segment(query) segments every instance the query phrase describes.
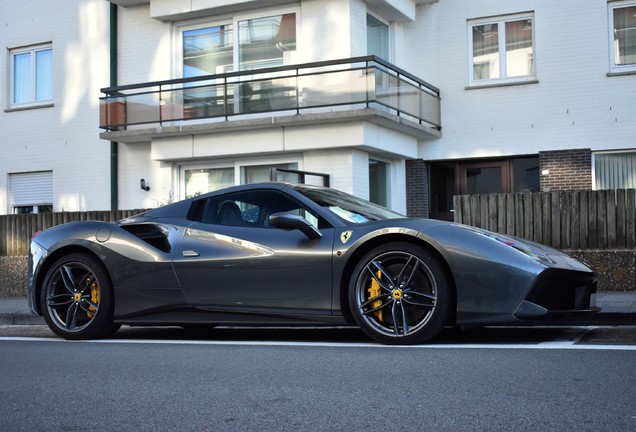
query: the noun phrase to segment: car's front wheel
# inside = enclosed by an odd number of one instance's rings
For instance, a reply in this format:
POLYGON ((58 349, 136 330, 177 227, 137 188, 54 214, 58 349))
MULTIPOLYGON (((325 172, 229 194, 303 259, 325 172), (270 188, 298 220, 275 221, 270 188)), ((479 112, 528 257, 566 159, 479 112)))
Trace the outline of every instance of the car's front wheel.
POLYGON ((113 293, 110 279, 106 271, 99 261, 90 255, 75 253, 59 258, 48 271, 45 277, 40 300, 44 317, 51 330, 61 337, 68 339, 89 339, 103 337, 117 329, 113 324, 113 293))
POLYGON ((430 339, 438 334, 445 324, 449 313, 450 299, 447 277, 436 257, 422 247, 408 243, 396 242, 377 247, 366 254, 355 267, 349 286, 349 301, 354 319, 365 333, 379 342, 390 344, 418 344, 430 339))

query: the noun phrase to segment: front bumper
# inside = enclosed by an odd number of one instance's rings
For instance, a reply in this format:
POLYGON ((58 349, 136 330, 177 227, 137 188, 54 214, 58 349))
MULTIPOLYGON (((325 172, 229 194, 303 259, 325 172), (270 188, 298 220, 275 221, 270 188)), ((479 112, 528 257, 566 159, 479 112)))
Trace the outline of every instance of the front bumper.
POLYGON ((514 314, 516 318, 524 320, 573 314, 594 313, 601 310, 595 304, 595 294, 597 290, 597 279, 595 274, 591 272, 576 272, 558 269, 549 269, 540 275, 532 286, 514 314))

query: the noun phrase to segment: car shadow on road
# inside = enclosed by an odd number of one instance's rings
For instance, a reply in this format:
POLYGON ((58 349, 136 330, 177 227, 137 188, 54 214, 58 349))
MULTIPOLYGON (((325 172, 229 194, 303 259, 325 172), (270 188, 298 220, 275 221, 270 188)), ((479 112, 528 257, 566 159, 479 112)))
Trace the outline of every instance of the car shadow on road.
MULTIPOLYGON (((124 326, 108 338, 113 340, 184 341, 236 342, 269 343, 364 344, 381 345, 368 337, 358 327, 234 327, 197 325, 188 327, 136 327, 124 326)), ((560 342, 579 344, 605 344, 636 345, 636 326, 574 327, 548 327, 532 326, 514 327, 496 326, 498 327, 446 328, 436 337, 425 344, 430 346, 441 345, 533 345, 560 342)), ((45 326, 5 326, 0 333, 3 335, 23 337, 58 338, 45 326)))

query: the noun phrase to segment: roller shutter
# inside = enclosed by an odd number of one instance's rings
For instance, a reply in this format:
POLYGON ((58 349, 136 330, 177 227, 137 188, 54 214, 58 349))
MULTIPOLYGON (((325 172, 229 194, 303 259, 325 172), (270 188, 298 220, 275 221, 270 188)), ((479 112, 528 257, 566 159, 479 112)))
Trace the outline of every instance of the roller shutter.
POLYGON ((49 204, 53 204, 53 175, 52 171, 46 171, 44 172, 38 172, 11 174, 9 179, 10 201, 10 206, 24 206, 49 204))

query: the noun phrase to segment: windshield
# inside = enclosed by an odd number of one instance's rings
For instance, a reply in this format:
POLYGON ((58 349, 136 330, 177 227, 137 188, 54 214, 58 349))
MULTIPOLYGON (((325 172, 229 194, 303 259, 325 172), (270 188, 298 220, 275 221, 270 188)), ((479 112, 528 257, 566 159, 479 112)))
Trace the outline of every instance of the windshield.
POLYGON ((405 216, 384 207, 360 198, 332 189, 297 186, 296 190, 322 207, 329 210, 338 217, 348 222, 355 224, 361 224, 373 221, 404 218, 405 216))

